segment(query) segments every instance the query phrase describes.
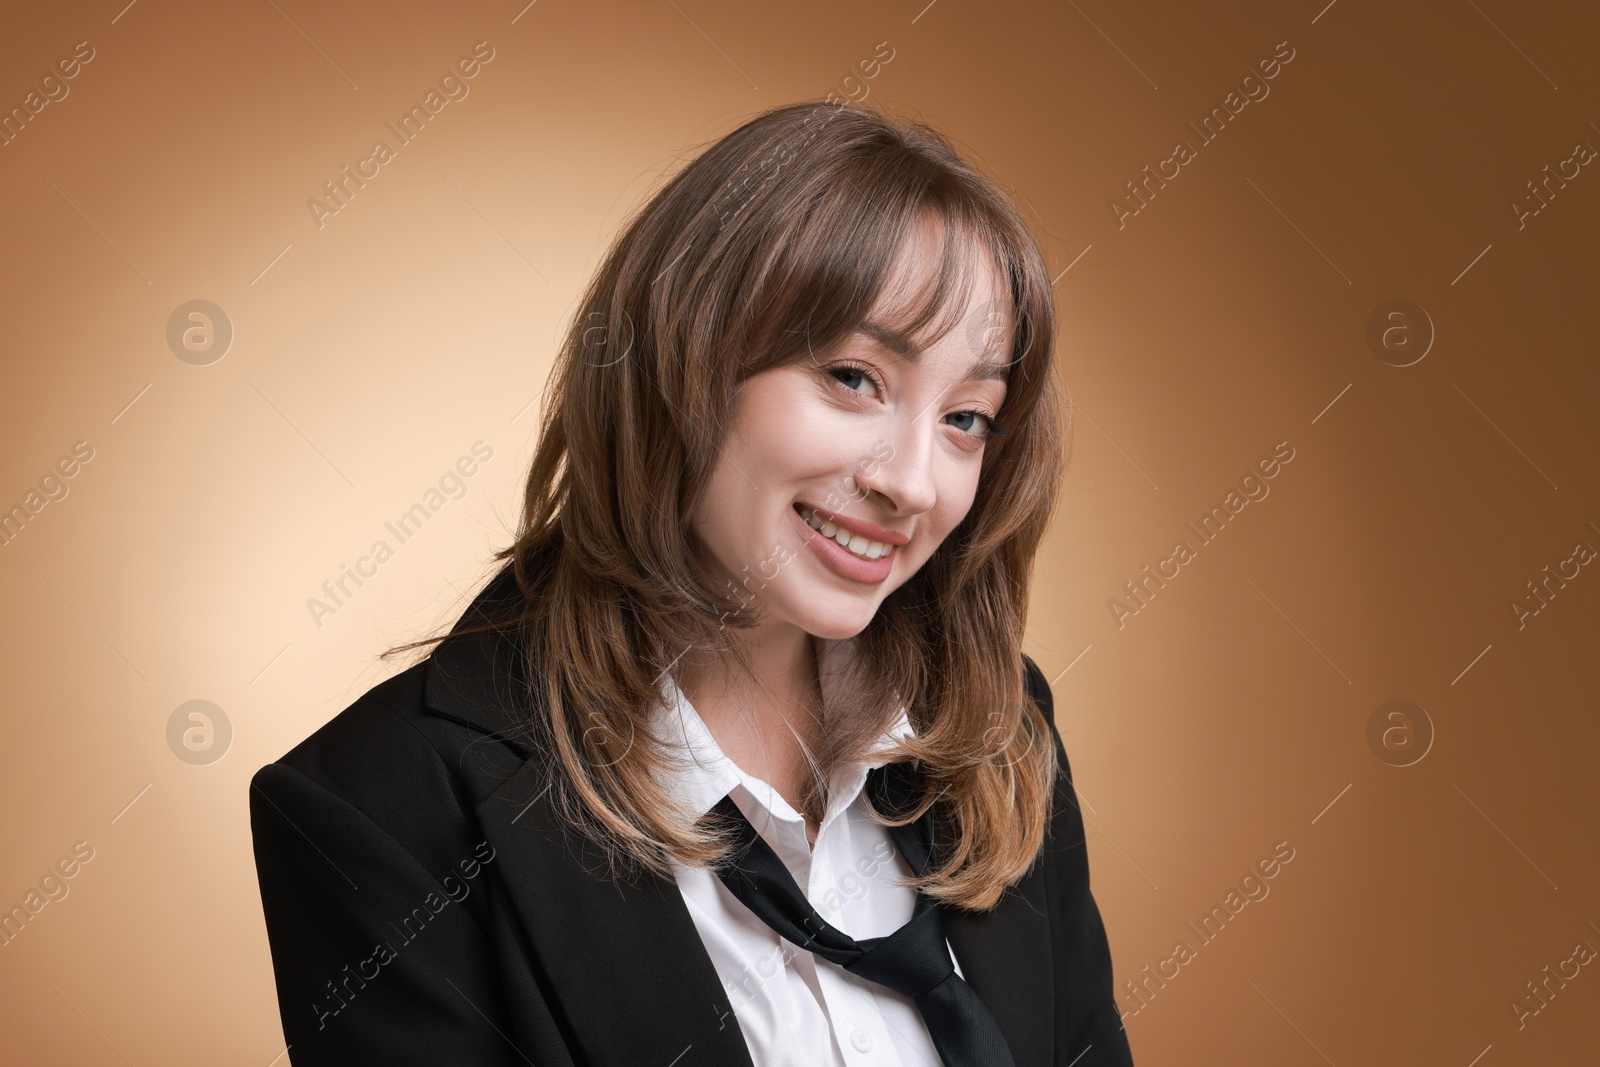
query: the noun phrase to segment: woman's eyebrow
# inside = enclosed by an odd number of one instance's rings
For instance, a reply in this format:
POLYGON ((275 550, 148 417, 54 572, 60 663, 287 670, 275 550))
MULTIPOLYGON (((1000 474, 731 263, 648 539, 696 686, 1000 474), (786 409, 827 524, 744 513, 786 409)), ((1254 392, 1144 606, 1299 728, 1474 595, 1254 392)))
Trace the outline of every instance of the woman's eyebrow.
MULTIPOLYGON (((890 326, 868 319, 859 324, 856 332, 874 341, 901 359, 914 364, 920 359, 921 350, 906 333, 890 326)), ((975 364, 963 378, 962 382, 1008 379, 1011 363, 991 360, 975 364)))
POLYGON ((857 329, 858 333, 865 335, 901 358, 915 363, 921 354, 909 336, 904 332, 873 320, 864 320, 857 329))

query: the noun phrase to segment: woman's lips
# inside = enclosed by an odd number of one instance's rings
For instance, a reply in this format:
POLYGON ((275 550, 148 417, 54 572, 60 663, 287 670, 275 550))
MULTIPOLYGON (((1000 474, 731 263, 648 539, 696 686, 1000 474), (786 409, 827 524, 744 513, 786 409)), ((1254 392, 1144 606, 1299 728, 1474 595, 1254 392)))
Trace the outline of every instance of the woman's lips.
POLYGON ((812 505, 802 500, 796 500, 793 506, 798 509, 803 518, 809 513, 813 513, 825 523, 832 522, 838 527, 860 535, 870 542, 876 541, 887 546, 903 545, 909 542, 910 536, 903 532, 886 529, 859 517, 841 515, 826 508, 812 505))
POLYGON ((821 562, 835 573, 849 580, 866 584, 880 584, 890 575, 898 546, 889 545, 887 554, 875 560, 868 560, 854 554, 809 525, 799 510, 801 506, 797 501, 789 510, 794 523, 802 538, 821 562))

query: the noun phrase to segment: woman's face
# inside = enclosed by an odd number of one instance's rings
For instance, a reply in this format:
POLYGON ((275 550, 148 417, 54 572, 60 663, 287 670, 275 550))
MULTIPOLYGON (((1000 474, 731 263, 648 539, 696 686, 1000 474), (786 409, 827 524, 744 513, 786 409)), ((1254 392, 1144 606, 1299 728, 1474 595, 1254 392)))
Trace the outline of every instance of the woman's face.
POLYGON ((695 525, 714 563, 744 600, 758 607, 765 625, 788 623, 819 637, 843 640, 864 630, 883 600, 921 567, 969 510, 976 494, 986 435, 1004 399, 1009 319, 993 313, 1003 291, 989 255, 973 249, 975 279, 960 322, 929 348, 875 325, 895 322, 897 303, 935 273, 942 225, 931 219, 901 248, 883 295, 862 329, 833 353, 753 375, 739 389, 718 463, 695 515, 695 525))

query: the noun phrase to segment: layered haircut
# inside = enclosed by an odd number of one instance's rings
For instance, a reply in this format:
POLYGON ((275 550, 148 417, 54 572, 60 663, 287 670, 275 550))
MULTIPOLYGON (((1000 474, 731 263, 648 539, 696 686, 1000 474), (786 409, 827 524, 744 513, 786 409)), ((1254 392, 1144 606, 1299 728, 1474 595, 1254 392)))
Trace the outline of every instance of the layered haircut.
MULTIPOLYGON (((494 617, 453 632, 496 630, 517 640, 528 689, 524 726, 555 806, 570 828, 598 846, 616 872, 713 864, 727 855, 726 828, 691 819, 670 800, 671 748, 650 730, 666 673, 689 650, 739 656, 725 629, 754 626, 762 606, 708 566, 690 521, 715 465, 739 386, 752 375, 805 360, 826 360, 872 312, 903 244, 930 215, 943 223, 942 256, 931 282, 894 309, 894 325, 928 344, 959 324, 979 256, 990 256, 1005 291, 972 341, 975 351, 998 341, 1011 360, 998 433, 986 443, 975 500, 965 518, 852 640, 855 653, 815 733, 806 808, 819 811, 830 771, 880 737, 904 705, 915 733, 889 759, 915 762, 921 785, 916 807, 879 817, 901 823, 932 807, 941 846, 937 868, 910 883, 953 907, 987 910, 1036 860, 1047 824, 1056 759, 1048 725, 1024 689, 1021 646, 1033 560, 1054 508, 1068 444, 1052 362, 1055 321, 1051 281, 1037 242, 1012 200, 929 126, 852 105, 801 102, 764 112, 708 147, 674 175, 628 219, 585 292, 559 352, 514 543, 496 554, 522 593, 494 617)), ((447 635, 402 645, 391 653, 446 639, 447 635)))

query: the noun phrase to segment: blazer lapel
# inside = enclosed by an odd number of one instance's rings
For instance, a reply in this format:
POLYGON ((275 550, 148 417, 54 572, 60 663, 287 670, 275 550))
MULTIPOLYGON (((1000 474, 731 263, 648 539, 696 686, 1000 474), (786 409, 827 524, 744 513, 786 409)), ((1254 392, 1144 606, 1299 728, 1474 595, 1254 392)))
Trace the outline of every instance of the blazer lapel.
POLYGON ((1046 1067, 1054 1063, 1054 998, 1050 927, 1042 864, 1006 893, 992 911, 981 913, 947 911, 944 931, 967 981, 993 1014, 1007 1040, 1017 1067, 1046 1067))
MULTIPOLYGON (((1053 1063, 1054 1019, 1053 965, 1044 868, 1039 863, 1028 876, 1006 892, 997 906, 984 914, 945 909, 943 921, 945 934, 965 979, 990 1011, 1004 1035, 1017 1067, 1048 1067, 1053 1063)), ((874 803, 884 814, 913 810, 918 774, 909 763, 887 765, 870 773, 867 786, 874 803)), ((923 860, 910 860, 912 869, 921 873, 923 860)), ((896 832, 897 845, 905 835, 896 832)))
MULTIPOLYGON (((668 1065, 681 1062, 712 1067, 753 1067, 748 1050, 725 992, 673 879, 644 874, 629 882, 610 879, 596 849, 565 829, 542 789, 541 759, 515 738, 527 696, 517 683, 518 663, 513 642, 489 634, 449 639, 435 650, 426 673, 424 700, 435 714, 502 739, 520 760, 506 777, 505 748, 469 745, 462 761, 478 747, 499 750, 495 757, 473 755, 469 772, 480 784, 476 809, 483 831, 496 852, 495 866, 533 949, 532 971, 547 980, 551 1012, 571 1035, 573 1060, 591 1064, 668 1065)), ((473 607, 504 584, 498 578, 473 607)))
POLYGON ((547 801, 537 766, 531 761, 477 806, 484 832, 497 851, 497 865, 538 958, 537 968, 548 978, 555 1009, 576 1035, 575 1060, 597 1064, 708 1064, 720 1067, 752 1067, 747 1047, 717 975, 674 881, 647 874, 630 883, 608 879, 600 855, 562 827, 547 801))

